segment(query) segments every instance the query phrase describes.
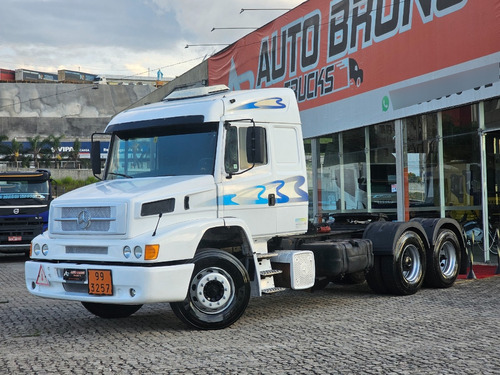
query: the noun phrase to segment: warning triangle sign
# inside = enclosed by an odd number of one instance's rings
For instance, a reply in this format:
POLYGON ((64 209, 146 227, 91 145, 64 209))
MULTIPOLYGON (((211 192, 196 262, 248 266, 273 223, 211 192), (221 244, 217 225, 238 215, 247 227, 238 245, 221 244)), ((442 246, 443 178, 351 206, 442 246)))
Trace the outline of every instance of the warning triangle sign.
POLYGON ((42 265, 40 265, 40 267, 38 275, 36 282, 37 285, 42 285, 49 286, 49 282, 46 276, 42 265))

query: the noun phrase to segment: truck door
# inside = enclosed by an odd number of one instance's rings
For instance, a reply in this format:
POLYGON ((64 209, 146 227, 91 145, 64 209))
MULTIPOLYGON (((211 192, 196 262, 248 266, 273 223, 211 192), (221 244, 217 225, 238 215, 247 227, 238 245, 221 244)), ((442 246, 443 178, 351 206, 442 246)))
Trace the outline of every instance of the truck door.
POLYGON ((274 179, 268 156, 268 148, 267 129, 261 126, 256 126, 252 121, 235 121, 226 123, 225 128, 226 136, 225 147, 224 166, 226 177, 222 182, 222 192, 219 196, 220 217, 237 217, 243 219, 255 236, 275 235, 277 227, 276 220, 276 190, 277 184, 274 179))

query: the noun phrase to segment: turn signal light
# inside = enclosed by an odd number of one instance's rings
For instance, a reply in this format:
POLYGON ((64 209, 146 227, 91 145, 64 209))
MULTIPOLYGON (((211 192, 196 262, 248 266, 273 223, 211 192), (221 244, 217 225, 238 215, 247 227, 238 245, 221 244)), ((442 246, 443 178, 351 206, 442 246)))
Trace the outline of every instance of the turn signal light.
POLYGON ((159 244, 154 244, 152 245, 146 245, 145 248, 145 260, 156 260, 159 254, 159 244))

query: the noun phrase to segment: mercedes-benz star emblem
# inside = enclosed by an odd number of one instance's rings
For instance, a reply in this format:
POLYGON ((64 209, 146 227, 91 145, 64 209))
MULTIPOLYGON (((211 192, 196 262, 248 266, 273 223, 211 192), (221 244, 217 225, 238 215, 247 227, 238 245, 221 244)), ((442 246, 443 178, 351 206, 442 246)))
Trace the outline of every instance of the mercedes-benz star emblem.
POLYGON ((13 208, 13 212, 15 215, 19 214, 20 210, 19 208, 15 208, 14 210, 13 208))
POLYGON ((81 229, 85 229, 89 227, 91 223, 91 216, 88 210, 84 209, 86 210, 82 210, 78 215, 77 220, 77 224, 81 229))

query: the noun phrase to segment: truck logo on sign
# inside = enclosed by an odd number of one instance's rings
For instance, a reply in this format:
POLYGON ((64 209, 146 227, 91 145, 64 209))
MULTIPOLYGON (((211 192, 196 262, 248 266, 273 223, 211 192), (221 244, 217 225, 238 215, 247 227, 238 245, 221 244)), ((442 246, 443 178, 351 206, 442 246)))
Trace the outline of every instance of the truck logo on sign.
POLYGON ((89 227, 91 223, 91 216, 88 210, 82 210, 78 215, 77 220, 77 224, 81 229, 85 229, 89 227))

